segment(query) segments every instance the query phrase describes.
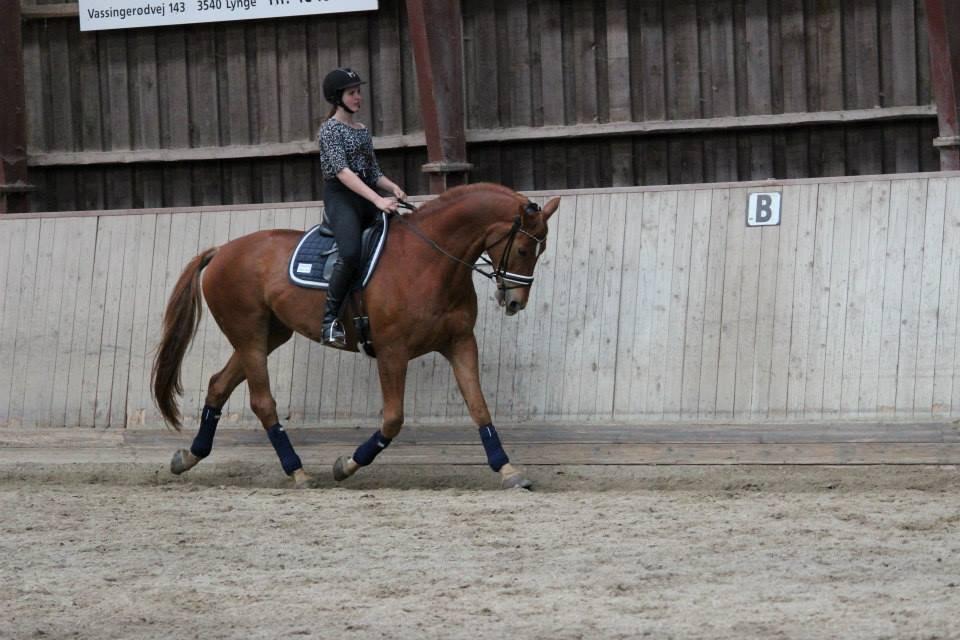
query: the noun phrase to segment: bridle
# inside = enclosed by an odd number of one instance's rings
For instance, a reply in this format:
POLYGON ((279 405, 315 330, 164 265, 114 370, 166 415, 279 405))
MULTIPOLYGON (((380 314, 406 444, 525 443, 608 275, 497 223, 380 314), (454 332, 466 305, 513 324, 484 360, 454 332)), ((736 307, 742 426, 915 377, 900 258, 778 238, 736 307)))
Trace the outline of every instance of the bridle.
MULTIPOLYGON (((517 235, 522 234, 532 239, 536 243, 535 256, 539 257, 545 249, 545 238, 539 238, 522 228, 522 216, 516 216, 509 231, 482 250, 486 255, 481 255, 481 259, 488 267, 493 267, 493 271, 486 271, 474 264, 469 263, 453 255, 439 246, 436 242, 425 235, 416 225, 409 221, 402 215, 398 215, 397 219, 408 227, 416 235, 437 251, 453 261, 463 265, 489 279, 496 280, 498 290, 505 291, 512 289, 531 287, 534 281, 534 277, 510 272, 508 266, 510 253, 517 235), (499 263, 495 266, 488 256, 490 250, 506 241, 499 263)), ((541 211, 540 206, 533 202, 528 202, 524 211, 525 215, 532 215, 541 211)), ((417 209, 406 202, 398 202, 398 207, 413 211, 417 209)))

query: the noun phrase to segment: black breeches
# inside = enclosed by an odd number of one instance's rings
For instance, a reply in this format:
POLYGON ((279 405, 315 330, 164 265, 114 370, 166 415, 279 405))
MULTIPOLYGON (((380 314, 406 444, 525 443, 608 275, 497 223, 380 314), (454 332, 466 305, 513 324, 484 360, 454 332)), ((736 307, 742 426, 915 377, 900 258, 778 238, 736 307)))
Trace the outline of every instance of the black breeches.
POLYGON ((327 180, 324 187, 325 218, 333 230, 339 250, 340 258, 344 265, 351 273, 360 268, 362 247, 361 239, 363 230, 374 222, 378 211, 375 205, 352 191, 338 180, 327 180))

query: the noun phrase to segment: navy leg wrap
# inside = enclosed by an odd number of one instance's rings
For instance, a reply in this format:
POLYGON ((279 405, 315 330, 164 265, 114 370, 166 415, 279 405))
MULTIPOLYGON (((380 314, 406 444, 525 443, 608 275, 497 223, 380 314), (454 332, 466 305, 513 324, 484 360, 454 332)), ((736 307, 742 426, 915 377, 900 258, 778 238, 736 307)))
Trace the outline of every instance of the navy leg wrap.
POLYGON ((213 441, 218 422, 221 416, 220 410, 209 405, 205 405, 202 412, 199 430, 190 448, 191 453, 198 458, 204 458, 208 456, 212 449, 213 441))
POLYGON ((376 456, 392 442, 392 438, 385 438, 378 429, 368 440, 358 447, 353 455, 353 461, 362 466, 366 466, 373 462, 376 456))
POLYGON ((482 442, 487 455, 489 465, 493 471, 499 472, 502 467, 509 462, 509 458, 504 451, 495 427, 491 424, 483 425, 479 429, 482 442))
POLYGON ((277 423, 267 430, 267 434, 281 462, 282 468, 287 475, 291 475, 296 470, 302 468, 302 462, 295 452, 289 439, 281 424, 277 423))

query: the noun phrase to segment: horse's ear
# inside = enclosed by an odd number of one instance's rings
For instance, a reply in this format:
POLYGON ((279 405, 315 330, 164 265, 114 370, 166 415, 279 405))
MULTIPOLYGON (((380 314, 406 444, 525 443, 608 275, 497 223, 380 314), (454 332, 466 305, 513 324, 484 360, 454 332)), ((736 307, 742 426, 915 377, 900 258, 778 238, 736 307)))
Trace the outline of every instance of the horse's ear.
POLYGON ((555 197, 550 200, 547 203, 543 208, 544 220, 548 220, 553 213, 558 209, 560 202, 560 197, 555 197))

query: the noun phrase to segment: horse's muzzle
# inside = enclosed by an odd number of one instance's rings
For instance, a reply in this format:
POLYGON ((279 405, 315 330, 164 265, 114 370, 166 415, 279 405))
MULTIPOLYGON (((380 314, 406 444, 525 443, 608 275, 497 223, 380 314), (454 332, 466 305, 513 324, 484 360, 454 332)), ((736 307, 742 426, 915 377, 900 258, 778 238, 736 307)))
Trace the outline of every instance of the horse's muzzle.
POLYGON ((521 289, 507 289, 509 290, 498 289, 496 292, 496 298, 499 306, 504 307, 506 315, 510 316, 514 315, 525 308, 526 302, 526 296, 519 295, 515 292, 521 291, 521 289))

